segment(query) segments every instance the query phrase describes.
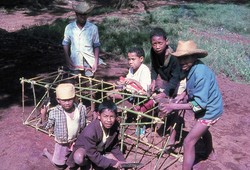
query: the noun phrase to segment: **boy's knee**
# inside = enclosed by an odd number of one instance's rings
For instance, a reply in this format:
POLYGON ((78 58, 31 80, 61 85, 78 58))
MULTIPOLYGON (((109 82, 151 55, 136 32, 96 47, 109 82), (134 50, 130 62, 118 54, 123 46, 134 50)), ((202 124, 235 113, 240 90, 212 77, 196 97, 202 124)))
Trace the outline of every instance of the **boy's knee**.
POLYGON ((75 163, 79 165, 84 165, 85 163, 86 152, 85 149, 81 148, 78 148, 75 152, 73 156, 75 163))
POLYGON ((188 136, 184 139, 183 146, 186 147, 190 147, 195 145, 197 141, 197 140, 190 138, 188 136))
POLYGON ((188 144, 188 142, 186 138, 185 138, 183 142, 183 147, 186 148, 188 144))
POLYGON ((62 165, 60 165, 54 164, 58 170, 64 170, 68 167, 67 166, 66 164, 62 165))

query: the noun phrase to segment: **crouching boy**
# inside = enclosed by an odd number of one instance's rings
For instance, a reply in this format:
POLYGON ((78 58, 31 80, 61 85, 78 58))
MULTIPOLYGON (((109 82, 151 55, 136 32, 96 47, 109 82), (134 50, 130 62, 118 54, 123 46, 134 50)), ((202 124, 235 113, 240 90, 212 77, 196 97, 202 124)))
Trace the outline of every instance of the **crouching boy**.
POLYGON ((66 164, 69 165, 70 169, 77 169, 79 165, 84 170, 90 169, 91 163, 95 170, 109 169, 121 169, 121 163, 125 161, 125 159, 122 153, 119 148, 118 138, 119 130, 119 125, 116 120, 117 116, 117 106, 110 99, 101 103, 98 108, 98 118, 91 122, 81 133, 75 143, 73 151, 70 156, 66 164))

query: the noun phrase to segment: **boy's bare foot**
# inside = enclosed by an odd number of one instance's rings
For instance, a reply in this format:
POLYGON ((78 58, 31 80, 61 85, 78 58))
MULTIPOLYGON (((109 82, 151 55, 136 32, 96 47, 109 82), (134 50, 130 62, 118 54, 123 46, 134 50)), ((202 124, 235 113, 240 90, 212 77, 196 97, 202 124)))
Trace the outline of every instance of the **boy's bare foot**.
POLYGON ((176 148, 175 144, 169 144, 164 151, 164 153, 169 154, 174 152, 176 148))
POLYGON ((47 148, 44 148, 42 154, 42 156, 47 157, 48 157, 48 152, 47 148))
POLYGON ((214 150, 213 149, 209 155, 208 155, 207 159, 211 161, 213 161, 217 160, 217 156, 214 150))

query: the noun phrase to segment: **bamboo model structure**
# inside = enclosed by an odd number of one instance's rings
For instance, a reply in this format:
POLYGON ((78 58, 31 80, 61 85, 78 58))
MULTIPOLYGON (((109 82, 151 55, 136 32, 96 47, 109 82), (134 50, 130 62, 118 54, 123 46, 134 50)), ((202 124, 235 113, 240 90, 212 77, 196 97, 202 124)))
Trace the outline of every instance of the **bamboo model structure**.
MULTIPOLYGON (((41 132, 46 133, 53 136, 53 132, 45 130, 41 125, 40 109, 44 102, 47 98, 52 98, 55 92, 56 86, 61 83, 70 80, 76 81, 75 82, 76 95, 79 102, 87 101, 91 103, 91 111, 94 111, 92 104, 100 103, 107 98, 106 93, 115 89, 115 84, 83 76, 80 74, 73 74, 62 69, 58 69, 57 71, 28 79, 20 78, 20 82, 22 87, 22 116, 23 124, 30 126, 41 132)), ((114 100, 121 114, 120 117, 120 129, 121 149, 123 149, 124 145, 135 145, 135 149, 131 147, 131 150, 134 154, 133 162, 138 162, 139 158, 138 159, 139 154, 138 150, 143 150, 143 152, 150 152, 150 159, 152 160, 156 159, 154 167, 159 169, 163 166, 162 159, 166 159, 170 156, 175 159, 168 162, 167 166, 169 166, 178 160, 182 159, 181 150, 176 153, 172 153, 166 157, 163 154, 168 142, 164 137, 160 145, 151 141, 144 141, 140 138, 140 134, 136 134, 133 132, 137 129, 138 133, 140 127, 146 125, 150 125, 153 130, 156 124, 165 124, 164 120, 154 116, 154 113, 157 109, 157 105, 143 113, 134 110, 135 107, 149 100, 148 96, 133 93, 129 93, 122 91, 113 91, 124 98, 118 101, 114 100), (127 120, 128 114, 132 114, 136 116, 136 121, 128 123, 127 120), (126 106, 126 101, 132 97, 138 99, 130 106, 126 106), (146 122, 141 121, 142 117, 151 120, 146 122)), ((144 162, 144 166, 137 168, 139 169, 152 162, 144 162)))

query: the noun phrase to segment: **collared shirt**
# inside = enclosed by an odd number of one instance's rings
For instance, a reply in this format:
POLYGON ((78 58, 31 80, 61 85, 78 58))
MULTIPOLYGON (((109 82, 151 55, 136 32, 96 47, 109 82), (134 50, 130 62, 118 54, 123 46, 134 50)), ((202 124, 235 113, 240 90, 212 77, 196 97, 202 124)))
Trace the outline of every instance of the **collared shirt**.
MULTIPOLYGON (((120 161, 125 161, 123 154, 120 149, 119 140, 118 138, 119 134, 119 123, 116 121, 114 125, 110 128, 109 136, 106 141, 105 144, 102 143, 103 139, 103 132, 100 124, 100 120, 96 119, 89 124, 84 129, 78 137, 75 143, 73 152, 74 152, 79 148, 84 148, 86 151, 87 156, 90 160, 92 162, 98 166, 98 167, 102 167, 104 169, 114 166, 117 162, 116 160, 106 158, 103 154, 111 153, 120 161)), ((68 163, 72 164, 72 158, 70 158, 68 163)))
POLYGON ((223 111, 223 105, 222 96, 220 91, 214 74, 212 70, 199 60, 197 60, 190 70, 187 77, 187 91, 190 105, 191 105, 193 110, 195 114, 195 117, 198 118, 206 120, 214 120, 219 117, 220 117, 223 111))
POLYGON ((100 121, 100 125, 103 133, 102 144, 105 144, 107 140, 107 139, 109 136, 110 130, 108 130, 108 133, 106 133, 101 122, 100 121))
MULTIPOLYGON (((168 82, 166 87, 164 89, 165 94, 171 97, 178 86, 179 83, 181 78, 181 70, 180 66, 176 57, 170 55, 170 53, 166 58, 165 54, 165 50, 162 54, 156 54, 152 48, 151 51, 151 76, 152 80, 156 80, 158 75, 160 75, 161 79, 168 82), (163 59, 164 57, 164 61, 163 59)), ((166 49, 170 51, 171 51, 171 49, 169 46, 170 49, 166 49)))
POLYGON ((133 79, 137 81, 138 81, 145 91, 149 90, 147 89, 148 87, 151 83, 151 75, 150 70, 145 64, 141 64, 141 65, 135 73, 134 72, 132 68, 130 68, 128 73, 126 77, 127 78, 133 79))
MULTIPOLYGON (((71 142, 71 141, 68 141, 68 136, 67 121, 66 114, 65 116, 64 110, 61 105, 58 105, 51 109, 51 110, 49 113, 48 123, 47 124, 45 128, 47 130, 53 127, 54 129, 55 141, 62 144, 71 142)), ((80 112, 79 126, 78 133, 86 126, 86 107, 80 103, 81 104, 76 105, 75 103, 74 106, 78 108, 80 112)), ((75 140, 76 139, 72 139, 72 141, 75 140)))
POLYGON ((87 21, 83 28, 81 29, 77 26, 76 21, 74 21, 66 26, 64 34, 64 38, 62 44, 63 45, 70 45, 71 59, 76 69, 80 69, 83 68, 83 65, 85 59, 91 67, 94 65, 95 59, 94 52, 94 48, 98 47, 100 46, 98 29, 97 26, 87 21))

